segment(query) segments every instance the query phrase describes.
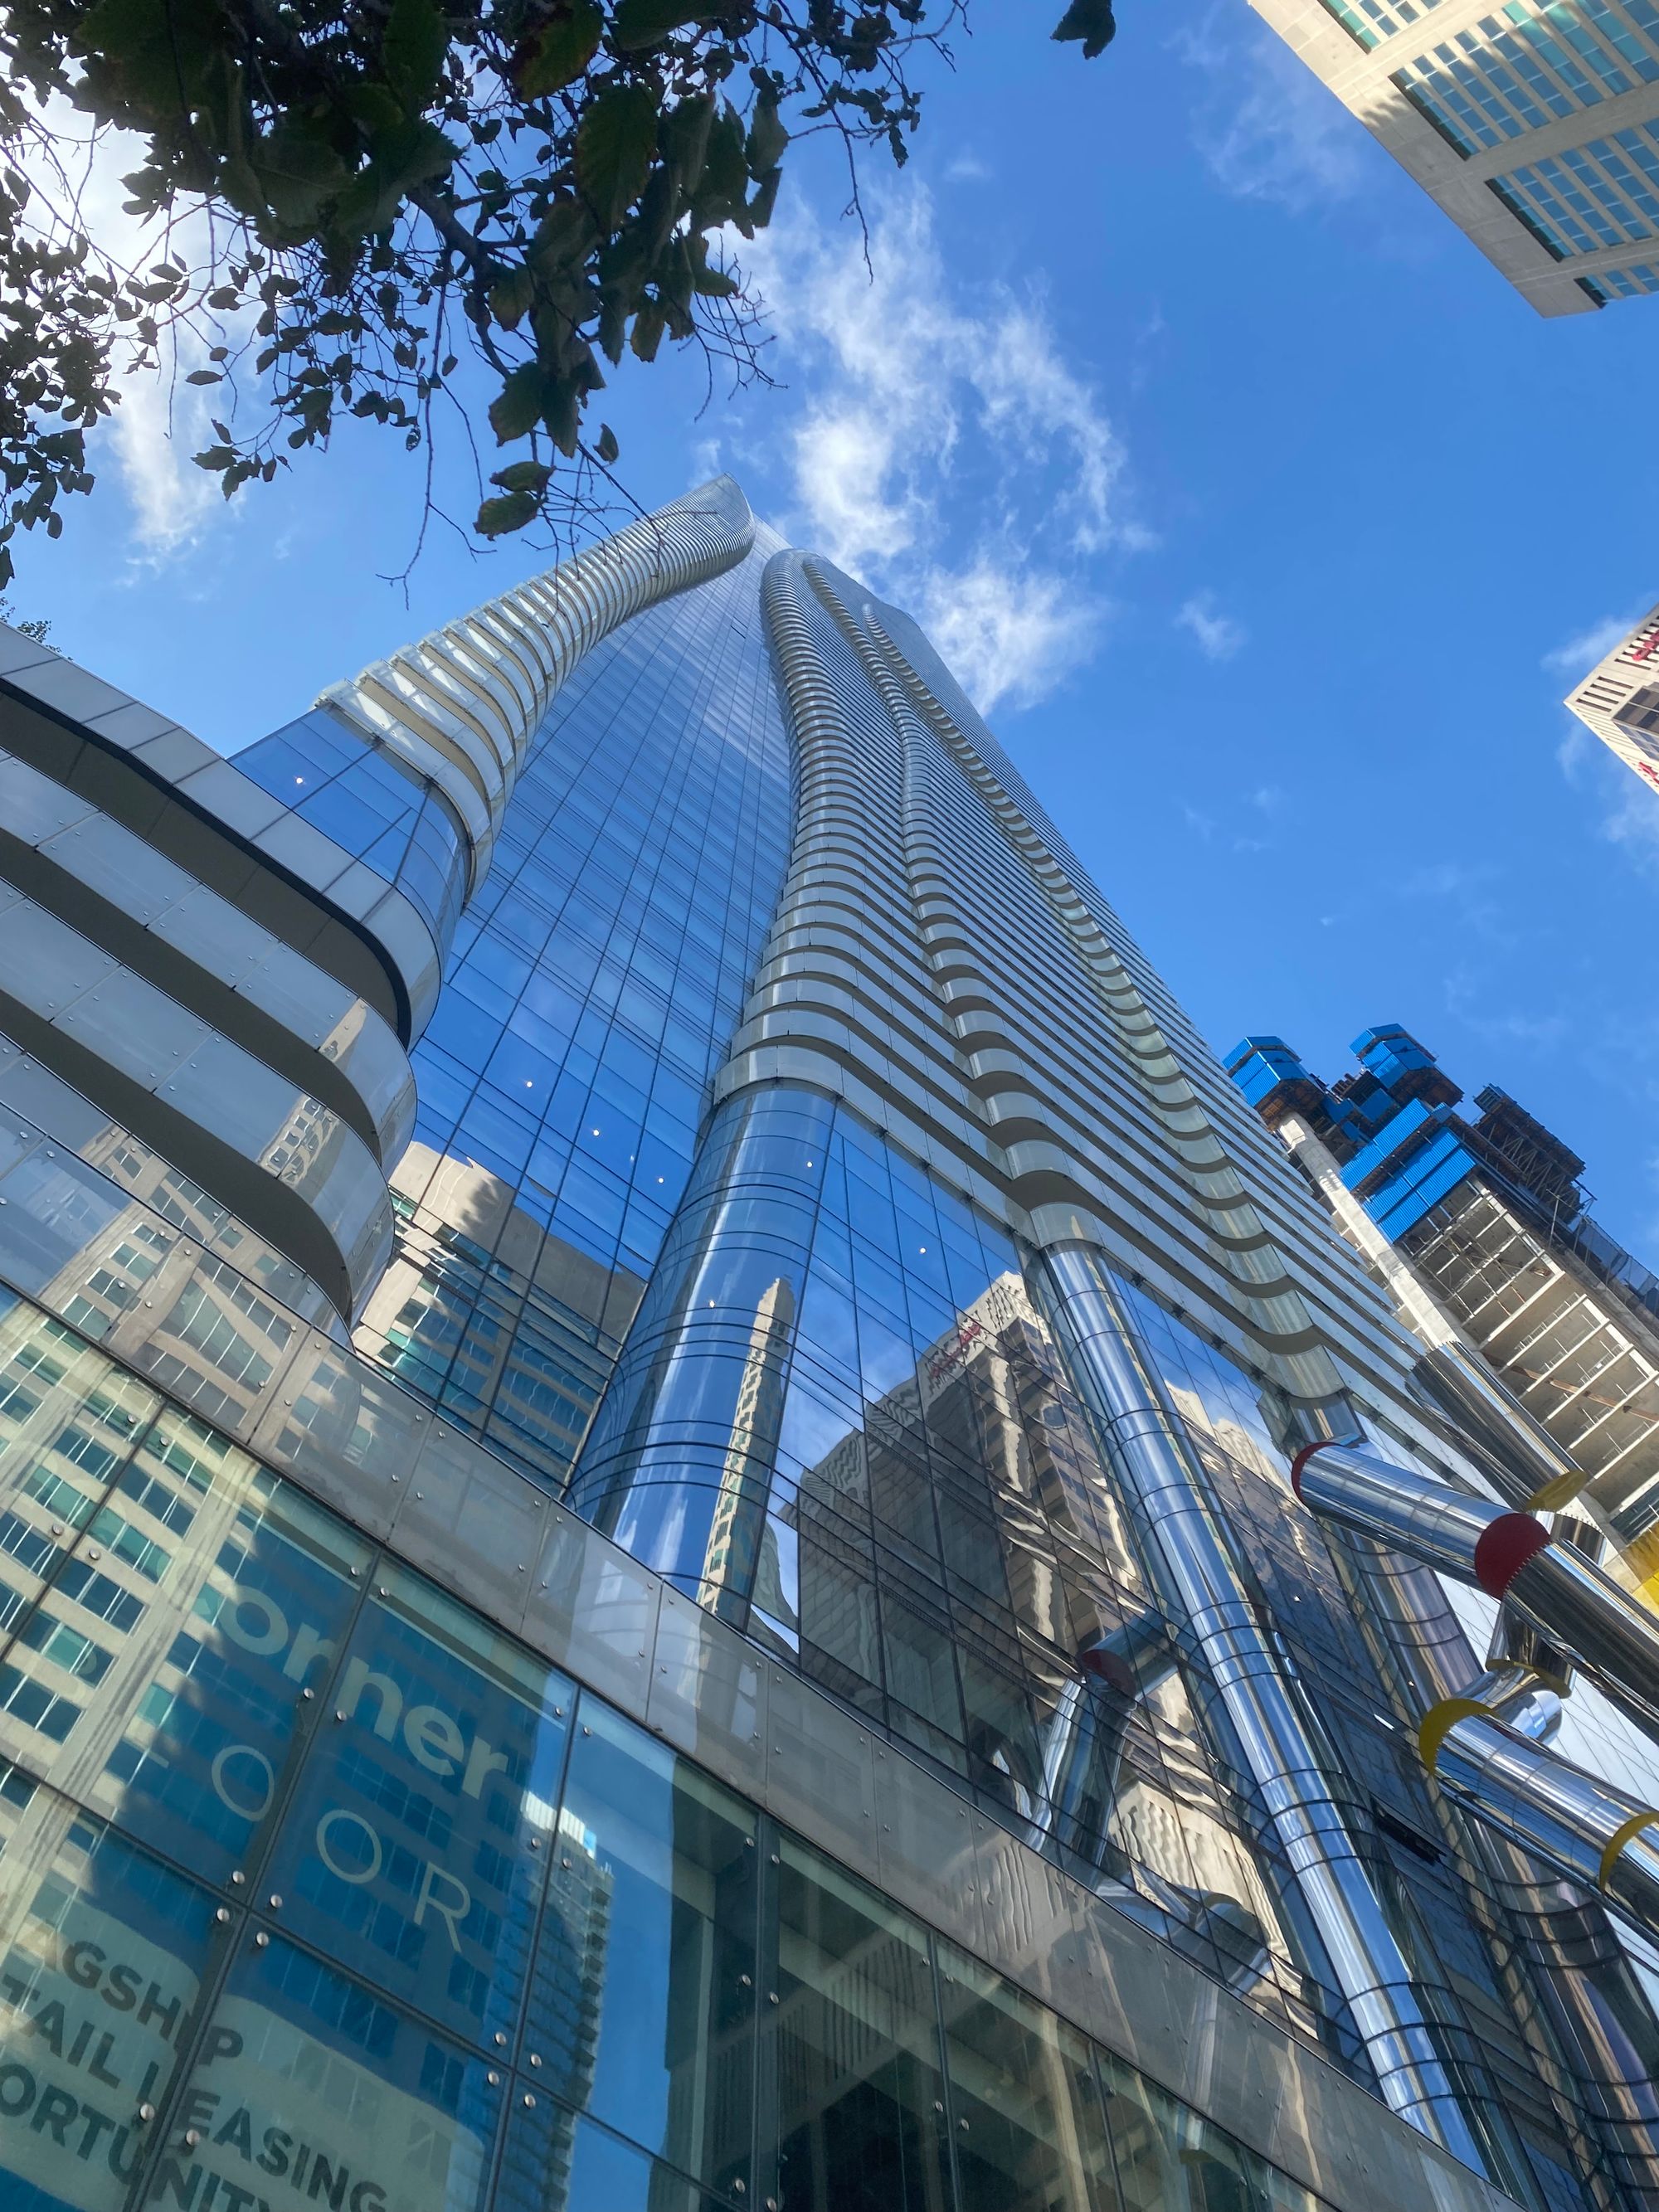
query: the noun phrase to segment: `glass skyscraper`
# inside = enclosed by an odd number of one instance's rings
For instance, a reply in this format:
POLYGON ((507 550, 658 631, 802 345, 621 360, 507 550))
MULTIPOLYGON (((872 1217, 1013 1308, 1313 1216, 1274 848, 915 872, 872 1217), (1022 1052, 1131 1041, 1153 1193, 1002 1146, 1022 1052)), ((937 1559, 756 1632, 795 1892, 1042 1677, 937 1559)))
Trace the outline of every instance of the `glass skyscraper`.
POLYGON ((233 761, 15 633, 0 641, 0 2156, 8 2208, 201 2212, 1617 2212, 1659 2205, 1652 1923, 1659 1866, 1647 1802, 1551 1751, 1561 1690, 1642 1716, 1643 1636, 1586 1565, 1553 1656, 1510 1633, 1551 1558, 1549 1530, 1491 1480, 1502 1400, 1460 1424, 1420 1387, 1419 1353, 909 620, 760 526, 724 478, 366 671, 233 761), (1349 1492, 1377 1468, 1442 1533, 1370 1533, 1349 1492), (1468 1639, 1483 1606, 1516 1648, 1490 1663, 1468 1639))

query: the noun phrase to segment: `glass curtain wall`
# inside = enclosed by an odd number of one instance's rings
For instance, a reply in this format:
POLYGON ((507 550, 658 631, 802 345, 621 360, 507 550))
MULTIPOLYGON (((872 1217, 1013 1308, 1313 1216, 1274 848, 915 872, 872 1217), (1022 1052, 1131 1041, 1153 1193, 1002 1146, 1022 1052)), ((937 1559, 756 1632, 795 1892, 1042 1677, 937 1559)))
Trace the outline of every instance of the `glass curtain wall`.
POLYGON ((447 951, 445 989, 413 1059, 420 1090, 415 1141, 394 1176, 397 1254, 357 1332, 360 1348, 521 1468, 556 1486, 563 1480, 684 1187, 709 1077, 723 1059, 778 896, 793 827, 790 759, 760 622, 759 573, 780 540, 762 528, 750 556, 728 574, 635 617, 582 658, 547 713, 513 793, 487 877, 459 916, 440 887, 459 882, 447 807, 320 711, 240 754, 238 766, 414 896, 447 951))
POLYGON ((1312 2196, 709 1777, 323 1510, 209 1425, 169 1405, 52 1316, 9 1297, 0 1311, 0 2186, 9 2212, 241 2212, 313 2204, 346 2212, 1318 2212, 1312 2196))
MULTIPOLYGON (((569 1502, 657 1571, 920 1756, 994 1818, 1150 1926, 1225 1985, 1366 2077, 1341 2001, 1309 1967, 1286 1876, 1256 1817, 1249 1780, 1218 1757, 1205 1717, 1206 1680, 1146 1589, 1088 1422, 1024 1283, 1014 1243, 845 1109, 815 1093, 781 1085, 733 1099, 714 1116, 684 1206, 578 1466, 569 1502)), ((1285 1509, 1281 1407, 1182 1320, 1125 1285, 1152 1360, 1210 1472, 1296 1662, 1352 1754, 1379 1830, 1376 1870, 1476 2027, 1462 2037, 1473 2077, 1494 2080, 1549 2168, 1555 2127, 1443 1849, 1410 1743, 1388 1717, 1387 1700, 1319 1530, 1285 1509)))

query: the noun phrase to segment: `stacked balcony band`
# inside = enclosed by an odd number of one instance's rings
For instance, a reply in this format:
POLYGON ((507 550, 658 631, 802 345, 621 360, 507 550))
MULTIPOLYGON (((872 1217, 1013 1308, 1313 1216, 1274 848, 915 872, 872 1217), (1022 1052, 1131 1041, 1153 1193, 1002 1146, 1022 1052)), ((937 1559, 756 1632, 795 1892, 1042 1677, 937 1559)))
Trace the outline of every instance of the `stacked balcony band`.
MULTIPOLYGON (((1249 1778, 1262 1844, 1281 1873, 1284 1905, 1310 1968, 1339 1991, 1387 2103, 1410 2124, 1510 2193, 1530 2197, 1526 2163, 1455 2000, 1416 1927, 1389 1900, 1368 1818, 1274 1638, 1192 1449, 1159 1398, 1113 1293, 1109 1263, 1101 1246, 1056 1236, 1030 1268, 1031 1288, 1049 1313, 1079 1394, 1091 1408, 1148 1577, 1195 1678, 1220 1755, 1249 1778)), ((805 1237, 790 1234, 787 1192, 769 1191, 776 1225, 748 1204, 763 1158, 763 1125, 784 1115, 802 1157, 824 1092, 872 1097, 868 1071, 837 1055, 835 1018, 778 995, 763 1007, 767 1052, 737 1052, 727 1079, 744 1085, 716 1113, 676 1230, 579 1463, 570 1501, 705 1602, 721 1602, 718 1576, 753 1549, 766 1507, 765 1361, 784 1307, 776 1282, 798 1297, 805 1237)), ((781 556, 767 579, 775 659, 798 754, 801 815, 774 945, 787 952, 784 921, 815 880, 845 902, 857 882, 835 882, 835 851, 850 833, 831 818, 836 782, 872 781, 862 836, 885 839, 873 865, 912 886, 933 939, 960 863, 930 831, 918 771, 921 726, 901 693, 908 671, 884 633, 851 611, 844 581, 781 556), (832 618, 823 641, 799 603, 805 583, 832 618), (855 744, 854 728, 879 723, 880 739, 855 744)), ((1282 1267, 1255 1263, 1265 1236, 1213 1139, 1193 1172, 1268 1334, 1305 1345, 1311 1333, 1282 1267)), ((1004 1218, 1031 1228, 1089 1220, 1076 1206, 1036 1212, 1020 1200, 1020 1162, 997 1145, 981 1110, 972 1136, 1004 1218)), ((960 1066, 950 992, 921 951, 917 979, 932 1000, 942 1069, 960 1066)), ((985 886, 957 885, 954 972, 997 918, 981 912, 985 886)), ((1099 931, 1050 858, 1032 849, 1019 860, 1054 877, 1036 886, 1035 913, 1069 904, 1079 930, 1099 931)), ((1164 1083, 1177 1156, 1197 1158, 1194 1108, 1164 1083)), ((1017 1058, 1016 1038, 994 1039, 995 991, 977 981, 971 988, 978 1038, 1017 1058)), ((1132 1049, 1168 1056, 1126 976, 1119 993, 1139 1027, 1132 1049)), ((894 1100, 896 1127, 927 1111, 914 1085, 894 1100)), ((1035 1104, 1048 1086, 1030 1070, 1021 1088, 1035 1104)), ((957 1134, 942 1078, 940 1133, 957 1134)), ((1058 918, 1051 925, 1068 958, 1077 953, 1058 918)), ((964 1126, 978 1103, 963 1093, 964 1126)), ((954 763, 937 752, 933 778, 954 763)))
POLYGON ((518 775, 552 698, 587 651, 635 614, 736 567, 753 545, 755 523, 739 488, 724 476, 647 516, 451 625, 324 693, 318 702, 372 745, 386 745, 416 777, 439 790, 465 830, 463 906, 483 880, 518 775))

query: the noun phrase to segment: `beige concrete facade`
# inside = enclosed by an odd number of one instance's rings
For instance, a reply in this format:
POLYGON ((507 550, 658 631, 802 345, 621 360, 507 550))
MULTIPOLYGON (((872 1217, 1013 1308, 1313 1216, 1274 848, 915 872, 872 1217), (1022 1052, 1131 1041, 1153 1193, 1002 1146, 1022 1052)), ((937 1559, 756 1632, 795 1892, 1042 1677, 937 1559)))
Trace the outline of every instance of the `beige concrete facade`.
POLYGON ((1607 655, 1565 701, 1569 708, 1650 790, 1659 793, 1659 607, 1654 609, 1607 655))
POLYGON ((1646 6, 1619 0, 1443 0, 1425 8, 1419 0, 1251 0, 1251 4, 1541 315, 1566 315, 1659 289, 1659 23, 1646 6))

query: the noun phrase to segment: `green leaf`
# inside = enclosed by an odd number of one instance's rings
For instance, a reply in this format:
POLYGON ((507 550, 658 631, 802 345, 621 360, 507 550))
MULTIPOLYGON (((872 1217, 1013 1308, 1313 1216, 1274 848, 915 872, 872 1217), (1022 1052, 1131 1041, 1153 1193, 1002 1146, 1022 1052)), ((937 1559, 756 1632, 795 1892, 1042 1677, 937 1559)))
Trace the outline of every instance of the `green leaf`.
POLYGON ((269 136, 249 145, 248 159, 267 205, 281 224, 297 230, 308 230, 315 222, 324 204, 346 189, 351 176, 346 164, 313 118, 292 111, 278 119, 269 136))
POLYGON ((781 120, 775 100, 764 97, 757 101, 747 140, 746 156, 750 174, 758 180, 778 166, 789 143, 789 133, 781 120))
POLYGON ((339 196, 330 226, 342 236, 353 239, 380 232, 392 225, 410 187, 447 173, 456 157, 456 149, 433 123, 424 119, 403 122, 372 139, 369 161, 339 196))
POLYGON ((645 189, 656 140, 657 100, 643 84, 610 85, 599 94, 582 118, 577 132, 575 154, 578 180, 602 229, 614 228, 623 213, 645 189))
POLYGON ((782 176, 782 170, 775 167, 762 179, 753 199, 750 201, 746 212, 748 234, 768 226, 773 214, 782 176))
POLYGON ((599 241, 599 233, 591 213, 580 201, 573 198, 561 201, 551 209, 539 224, 527 250, 526 259, 536 270, 549 272, 564 269, 586 258, 599 241))
POLYGON ((526 460, 514 463, 491 476, 490 482, 508 492, 530 492, 539 496, 551 477, 552 470, 548 465, 526 460))
POLYGON ((515 327, 532 303, 535 289, 534 274, 526 267, 521 265, 512 270, 492 287, 488 297, 491 315, 501 327, 510 330, 515 327))
POLYGON ((635 317, 630 340, 631 349, 641 361, 649 362, 654 360, 666 323, 665 311, 659 306, 648 301, 641 305, 635 317))
POLYGON ((689 194, 696 191, 703 170, 710 128, 717 111, 713 94, 702 94, 679 100, 665 116, 660 131, 664 153, 678 170, 683 190, 689 194))
POLYGON ((611 42, 619 51, 654 45, 712 10, 700 5, 688 5, 685 0, 618 0, 611 23, 611 42))
POLYGON ((1055 41, 1082 41, 1085 59, 1097 58, 1112 40, 1116 28, 1111 0, 1072 0, 1060 21, 1051 35, 1055 41))
POLYGON ((598 343, 612 363, 619 363, 626 338, 629 301, 621 293, 611 291, 602 295, 597 335, 598 343))
POLYGON ((694 289, 698 295, 716 298, 729 298, 736 295, 740 289, 737 280, 726 271, 704 265, 696 270, 694 278, 694 289))
POLYGON ((580 76, 589 65, 598 50, 605 29, 603 13, 594 0, 571 0, 565 9, 520 48, 512 70, 520 92, 533 100, 562 88, 580 76))
POLYGON ((411 115, 418 115, 428 105, 436 88, 449 42, 449 28, 435 0, 392 0, 382 40, 381 57, 387 81, 404 109, 411 115))
POLYGON ((516 491, 482 502, 474 526, 480 535, 491 538, 522 529, 539 514, 539 501, 528 491, 516 491))
POLYGON ((706 226, 732 219, 744 208, 749 179, 744 134, 740 118, 729 102, 710 127, 702 177, 695 202, 700 225, 706 226))
POLYGON ((602 423, 596 447, 598 456, 601 462, 608 465, 616 462, 619 456, 619 445, 615 434, 609 425, 602 423))
POLYGON ((534 362, 526 362, 514 368, 505 379, 501 392, 489 408, 489 418, 499 443, 504 444, 527 434, 540 419, 544 405, 544 380, 541 368, 534 362))

